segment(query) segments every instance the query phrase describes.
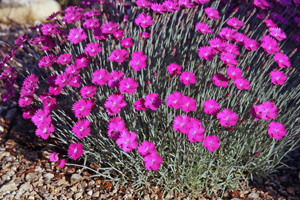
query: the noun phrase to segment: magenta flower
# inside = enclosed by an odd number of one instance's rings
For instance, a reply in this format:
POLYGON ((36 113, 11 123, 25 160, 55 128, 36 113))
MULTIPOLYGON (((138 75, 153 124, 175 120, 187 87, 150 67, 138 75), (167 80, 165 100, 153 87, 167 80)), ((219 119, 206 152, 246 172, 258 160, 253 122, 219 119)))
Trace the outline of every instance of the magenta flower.
POLYGON ((81 67, 80 69, 76 64, 72 64, 68 66, 67 67, 65 70, 66 73, 73 76, 79 75, 81 71, 81 67))
POLYGON ((123 107, 125 107, 127 104, 124 99, 124 95, 120 94, 111 94, 107 99, 104 105, 108 114, 111 115, 115 115, 119 113, 123 107))
POLYGON ((275 119, 277 116, 277 110, 278 110, 276 106, 273 102, 267 101, 265 102, 264 102, 257 107, 257 110, 259 114, 259 117, 264 120, 266 120, 275 119))
POLYGON ((284 85, 285 81, 287 80, 287 76, 282 72, 278 70, 276 70, 271 72, 270 71, 271 81, 272 83, 276 85, 284 85))
POLYGON ((62 87, 55 85, 54 86, 50 86, 48 90, 49 95, 53 95, 56 96, 60 94, 62 89, 62 87))
POLYGON ((58 155, 60 154, 58 153, 51 153, 49 156, 50 163, 51 162, 57 162, 59 159, 58 155))
POLYGON ((241 69, 236 67, 228 67, 226 71, 227 75, 233 80, 235 80, 243 78, 241 69))
POLYGON ((257 51, 257 50, 259 47, 259 43, 256 41, 252 39, 248 39, 248 37, 244 42, 244 47, 248 50, 257 51))
POLYGON ((72 55, 67 53, 63 54, 61 54, 58 58, 56 62, 59 64, 64 65, 65 65, 72 61, 72 55))
POLYGON ((129 152, 135 149, 137 149, 138 145, 137 138, 137 134, 134 132, 129 132, 125 131, 127 132, 123 132, 117 140, 116 142, 119 147, 125 152, 129 152))
POLYGON ((226 43, 223 39, 216 37, 217 38, 213 38, 209 40, 209 43, 211 47, 215 49, 215 51, 223 51, 225 48, 227 44, 226 43))
POLYGON ((239 47, 231 43, 227 43, 225 48, 224 51, 228 53, 234 54, 235 55, 239 55, 240 53, 239 49, 237 48, 239 47))
POLYGON ((113 139, 116 140, 120 137, 121 133, 125 132, 129 132, 128 131, 124 122, 121 117, 114 117, 110 119, 108 123, 108 136, 113 139))
POLYGON ((49 67, 54 64, 54 63, 57 59, 57 56, 52 54, 50 54, 47 56, 41 57, 43 58, 39 61, 39 65, 38 63, 39 68, 44 68, 49 67))
POLYGON ((199 57, 204 59, 208 61, 214 60, 212 59, 215 57, 216 53, 214 49, 215 48, 213 48, 209 46, 208 47, 206 46, 202 47, 200 47, 198 51, 198 55, 199 57))
POLYGON ((212 152, 219 148, 220 146, 219 140, 217 136, 213 135, 208 135, 210 136, 205 137, 203 144, 204 147, 208 149, 208 151, 212 152))
POLYGON ((50 37, 53 33, 54 35, 58 33, 58 29, 59 25, 57 24, 53 24, 49 23, 51 24, 43 24, 41 30, 44 35, 49 35, 50 37))
POLYGON ((195 84, 196 82, 196 77, 194 73, 192 72, 183 72, 180 77, 179 79, 180 81, 181 82, 186 85, 195 84))
POLYGON ((78 44, 79 43, 87 38, 87 36, 83 29, 81 28, 74 28, 72 29, 71 29, 68 36, 68 40, 74 44, 78 44))
POLYGON ((158 170, 159 169, 161 164, 163 161, 162 157, 158 154, 155 152, 153 152, 148 155, 144 157, 144 160, 146 169, 150 171, 154 170, 158 170))
POLYGON ((230 18, 227 22, 227 26, 228 25, 236 29, 238 29, 244 26, 244 22, 243 22, 239 20, 235 17, 230 18))
POLYGON ((189 130, 194 126, 192 125, 194 124, 190 123, 190 117, 189 117, 185 115, 181 116, 177 116, 174 118, 173 127, 174 130, 180 132, 184 134, 188 134, 189 130))
POLYGON ((198 4, 202 4, 202 5, 207 3, 211 0, 194 0, 192 1, 198 4))
POLYGON ((126 38, 125 38, 121 40, 121 46, 125 48, 131 48, 129 47, 133 46, 134 43, 133 42, 132 38, 130 37, 126 38))
POLYGON ((66 162, 65 159, 61 159, 57 161, 57 164, 60 169, 64 167, 66 162))
POLYGON ((181 108, 183 103, 184 103, 183 100, 184 95, 182 93, 178 92, 173 92, 175 93, 170 94, 167 99, 166 105, 170 107, 172 107, 176 109, 180 109, 181 108))
POLYGON ((65 16, 64 16, 63 20, 69 24, 73 23, 80 20, 82 15, 81 14, 80 12, 66 12, 65 16))
POLYGON ((122 30, 117 30, 117 31, 113 33, 113 36, 117 39, 121 39, 124 35, 124 34, 122 30))
POLYGON ((253 105, 253 107, 249 110, 251 111, 249 111, 252 116, 255 120, 260 120, 261 119, 260 114, 258 110, 258 105, 253 105))
POLYGON ((70 155, 73 160, 76 160, 80 158, 83 153, 83 145, 79 142, 77 143, 71 143, 68 149, 68 155, 70 155))
POLYGON ((233 37, 235 37, 233 39, 240 45, 244 45, 245 43, 249 38, 245 35, 241 33, 237 32, 236 32, 233 37))
POLYGON ((277 27, 270 27, 269 29, 270 35, 277 39, 278 41, 282 41, 282 40, 286 39, 287 36, 286 35, 283 30, 277 27))
POLYGON ((50 97, 44 100, 43 101, 43 106, 45 110, 49 110, 50 111, 55 109, 57 105, 56 98, 48 96, 50 97))
POLYGON ((235 39, 235 34, 239 33, 234 29, 227 27, 223 28, 222 28, 218 35, 222 38, 229 41, 234 41, 235 39))
POLYGON ((146 8, 150 8, 152 3, 151 1, 145 0, 138 0, 134 2, 140 7, 146 8))
POLYGON ((79 99, 81 100, 79 100, 75 103, 73 105, 72 109, 75 115, 75 117, 80 118, 81 118, 85 117, 89 115, 93 106, 94 106, 94 102, 91 100, 79 99))
POLYGON ((25 108, 23 112, 23 115, 22 115, 24 119, 31 119, 33 117, 36 110, 34 108, 30 107, 26 108, 25 108))
POLYGON ((108 22, 103 24, 102 23, 101 30, 103 34, 112 34, 118 30, 119 24, 115 22, 108 22))
POLYGON ((93 73, 92 83, 102 86, 106 84, 109 79, 111 78, 109 73, 108 73, 106 69, 101 69, 97 70, 94 72, 93 73))
POLYGON ((281 138, 286 135, 286 131, 284 125, 282 123, 276 122, 271 122, 268 126, 268 133, 270 137, 274 137, 277 140, 283 139, 281 138))
POLYGON ((119 87, 119 84, 122 79, 123 79, 124 75, 125 74, 121 71, 114 70, 116 71, 112 71, 110 74, 108 81, 108 86, 112 88, 115 87, 119 87))
POLYGON ((254 5, 264 10, 267 9, 271 8, 274 6, 266 0, 254 0, 254 5))
POLYGON ((167 0, 165 1, 164 1, 162 5, 164 5, 168 12, 175 12, 176 10, 180 10, 180 8, 178 4, 178 3, 175 2, 171 0, 167 0))
POLYGON ((276 53, 273 58, 274 58, 274 59, 281 68, 289 67, 291 66, 289 57, 282 53, 276 53))
POLYGON ((176 75, 182 74, 181 73, 181 69, 183 68, 179 65, 175 63, 171 63, 171 64, 167 66, 167 69, 168 71, 171 76, 176 75))
POLYGON ((96 92, 97 88, 96 86, 90 85, 88 86, 86 86, 82 87, 80 91, 82 98, 86 99, 94 96, 96 92))
POLYGON ((144 157, 154 152, 155 152, 155 144, 151 142, 147 141, 143 141, 139 147, 138 148, 138 153, 144 157))
POLYGON ((225 109, 221 111, 217 114, 217 119, 219 120, 221 125, 225 127, 231 126, 235 126, 238 120, 238 115, 229 109, 225 109))
POLYGON ((49 137, 55 130, 54 126, 50 123, 48 124, 43 124, 37 127, 36 132, 35 130, 35 134, 39 137, 40 137, 45 140, 47 140, 49 137))
POLYGON ((24 107, 28 106, 32 103, 33 99, 33 97, 27 96, 22 96, 20 97, 18 102, 20 107, 24 107))
POLYGON ((109 34, 107 34, 103 33, 101 28, 94 28, 93 30, 94 38, 98 40, 106 40, 107 39, 109 34))
POLYGON ((214 115, 218 114, 217 113, 220 108, 220 107, 217 101, 213 99, 208 99, 210 100, 207 100, 203 103, 204 111, 206 114, 214 115))
POLYGON ((206 7, 205 12, 208 16, 210 19, 219 19, 220 18, 219 13, 218 11, 212 8, 207 8, 206 7))
POLYGON ((153 24, 153 20, 151 16, 149 15, 147 15, 143 13, 142 13, 138 15, 135 20, 135 24, 143 28, 146 28, 152 25, 153 24))
POLYGON ((277 25, 273 22, 274 21, 270 19, 266 19, 265 22, 265 23, 268 28, 272 27, 276 27, 277 25))
POLYGON ((187 135, 188 136, 188 140, 191 142, 202 142, 204 138, 204 134, 205 130, 203 126, 202 127, 202 123, 196 119, 192 118, 195 121, 193 126, 189 131, 187 135))
POLYGON ((214 75, 212 79, 212 80, 217 87, 227 87, 228 83, 229 80, 222 74, 218 73, 214 75))
POLYGON ((124 62, 129 55, 128 51, 124 49, 117 49, 115 50, 114 50, 111 54, 108 59, 112 62, 116 62, 120 63, 124 62))
POLYGON ((225 52, 222 52, 220 57, 221 59, 224 63, 225 65, 226 63, 229 67, 237 65, 238 63, 234 54, 229 53, 225 52))
POLYGON ((120 81, 119 88, 121 93, 133 93, 137 91, 137 87, 139 86, 137 82, 132 78, 125 78, 120 81))
POLYGON ((197 23, 195 27, 197 31, 203 34, 213 33, 212 32, 212 30, 206 23, 200 22, 198 23, 197 23))
POLYGON ((90 125, 90 121, 88 120, 83 119, 78 121, 77 121, 75 125, 73 126, 72 131, 77 137, 79 139, 83 139, 85 136, 89 135, 91 130, 90 125))
POLYGON ((179 5, 185 8, 194 8, 195 6, 191 0, 179 0, 178 3, 179 5))
POLYGON ((157 3, 152 3, 151 8, 154 12, 162 14, 164 14, 167 10, 165 6, 161 4, 157 3))
POLYGON ((145 97, 145 107, 152 110, 156 111, 160 106, 162 104, 162 100, 160 99, 158 94, 157 93, 153 93, 151 94, 147 94, 145 97))
POLYGON ((73 76, 70 82, 69 83, 70 86, 75 87, 80 87, 82 82, 83 82, 82 78, 79 76, 73 76))
POLYGON ((82 68, 86 67, 88 66, 90 61, 86 54, 80 54, 76 57, 75 62, 77 67, 82 68))
POLYGON ((272 37, 268 36, 264 36, 261 40, 262 42, 261 47, 264 48, 265 51, 269 54, 273 54, 279 52, 280 48, 279 50, 279 46, 278 44, 272 37))
POLYGON ((102 52, 102 48, 99 43, 91 43, 87 44, 84 50, 85 53, 93 57, 97 56, 98 53, 102 52))
POLYGON ((233 82, 236 87, 240 90, 249 90, 251 88, 250 83, 249 81, 243 78, 239 78, 239 79, 234 80, 234 82, 233 82))
POLYGON ((146 64, 147 56, 142 53, 144 52, 140 51, 136 51, 138 52, 133 52, 132 54, 132 58, 129 63, 129 64, 135 71, 139 71, 144 68, 146 68, 146 64))
POLYGON ((145 103, 145 99, 141 98, 140 99, 134 102, 134 107, 135 107, 137 111, 139 111, 144 110, 142 111, 146 110, 145 103))
POLYGON ((100 24, 98 19, 88 19, 84 21, 83 26, 83 27, 87 29, 92 29, 97 28, 101 25, 100 24))
POLYGON ((65 73, 60 74, 56 77, 55 81, 55 85, 62 87, 62 88, 68 85, 72 78, 73 77, 69 74, 65 72, 65 73))
POLYGON ((139 35, 141 37, 144 39, 146 39, 150 38, 150 34, 147 32, 140 32, 139 35))
POLYGON ((34 115, 31 119, 34 124, 38 127, 39 127, 45 124, 50 124, 52 120, 51 117, 50 112, 47 110, 42 109, 38 109, 34 115))
POLYGON ((196 100, 190 97, 185 96, 182 98, 181 109, 185 112, 195 111, 197 109, 196 100))

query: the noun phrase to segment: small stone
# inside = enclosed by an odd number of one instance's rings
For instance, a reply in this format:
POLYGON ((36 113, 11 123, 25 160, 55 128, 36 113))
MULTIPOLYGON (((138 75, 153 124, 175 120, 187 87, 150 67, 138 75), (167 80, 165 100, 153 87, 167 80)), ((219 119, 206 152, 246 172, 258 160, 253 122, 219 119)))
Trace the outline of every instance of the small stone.
POLYGON ((35 197, 34 196, 30 196, 29 195, 28 200, 35 200, 35 197))
POLYGON ((14 109, 9 109, 11 110, 7 111, 5 118, 7 120, 11 120, 16 116, 17 108, 12 108, 14 109))
POLYGON ((94 198, 95 198, 99 197, 100 193, 101 192, 97 191, 91 196, 94 198))
POLYGON ((293 187, 289 186, 286 190, 287 190, 287 192, 293 195, 295 194, 295 191, 293 187))
POLYGON ((16 184, 14 182, 10 182, 4 185, 0 188, 0 193, 3 192, 9 192, 14 191, 18 189, 16 184))
POLYGON ((74 174, 72 175, 70 180, 71 184, 74 184, 84 179, 83 178, 83 177, 78 174, 74 174))
POLYGON ((93 180, 92 180, 87 184, 90 186, 94 186, 95 185, 95 181, 93 180))
POLYGON ((6 181, 10 180, 10 176, 9 176, 6 174, 4 175, 0 178, 4 181, 6 181))
POLYGON ((25 179, 27 182, 33 182, 38 181, 39 177, 35 172, 30 173, 26 174, 25 179))
POLYGON ((6 174, 6 175, 11 176, 15 175, 15 172, 13 171, 8 171, 6 174))
POLYGON ((82 196, 82 193, 80 192, 76 193, 73 195, 73 197, 74 199, 77 200, 82 196))
POLYGON ((13 166, 12 165, 11 170, 15 171, 19 168, 17 166, 13 166))
POLYGON ((90 196, 92 196, 93 192, 92 190, 91 190, 86 193, 90 196))
POLYGON ((232 200, 241 200, 238 198, 231 198, 233 199, 229 199, 232 200))
POLYGON ((54 174, 48 173, 44 174, 43 176, 45 180, 45 182, 50 182, 53 177, 54 179, 54 174))
POLYGON ((3 133, 5 129, 4 128, 1 124, 0 126, 0 133, 3 133))
POLYGON ((259 198, 259 194, 253 192, 249 194, 248 197, 248 198, 255 199, 259 198))
POLYGON ((13 157, 9 156, 5 156, 6 161, 13 161, 13 157))
POLYGON ((61 179, 57 181, 56 184, 57 185, 59 186, 64 185, 69 185, 69 181, 68 183, 65 179, 61 179))

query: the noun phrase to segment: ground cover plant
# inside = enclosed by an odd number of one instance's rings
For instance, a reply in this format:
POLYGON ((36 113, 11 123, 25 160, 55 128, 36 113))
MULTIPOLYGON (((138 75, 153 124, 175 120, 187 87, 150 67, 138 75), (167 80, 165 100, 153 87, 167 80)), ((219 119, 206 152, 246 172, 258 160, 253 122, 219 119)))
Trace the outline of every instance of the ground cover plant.
POLYGON ((257 0, 253 1, 187 0, 153 2, 146 0, 138 0, 134 2, 116 1, 82 1, 82 7, 71 6, 63 11, 60 18, 57 13, 49 17, 50 23, 36 27, 38 34, 35 38, 19 37, 12 52, 4 58, 1 64, 1 79, 5 79, 7 92, 1 96, 4 101, 15 95, 14 83, 18 74, 12 65, 14 51, 21 49, 31 51, 38 47, 46 54, 38 60, 40 74, 28 73, 18 94, 20 107, 24 108, 23 117, 32 121, 37 126, 36 135, 46 140, 51 137, 60 143, 61 153, 52 153, 49 161, 56 162, 61 169, 70 159, 83 161, 82 167, 93 171, 96 175, 112 180, 116 187, 130 185, 141 192, 154 186, 162 187, 165 196, 169 193, 189 193, 192 197, 204 192, 210 195, 218 191, 220 196, 226 188, 239 189, 245 186, 250 179, 258 179, 278 167, 283 157, 290 151, 296 148, 299 137, 299 90, 299 35, 295 34, 300 24, 299 1, 273 1, 257 0), (89 167, 90 163, 97 167, 89 167))

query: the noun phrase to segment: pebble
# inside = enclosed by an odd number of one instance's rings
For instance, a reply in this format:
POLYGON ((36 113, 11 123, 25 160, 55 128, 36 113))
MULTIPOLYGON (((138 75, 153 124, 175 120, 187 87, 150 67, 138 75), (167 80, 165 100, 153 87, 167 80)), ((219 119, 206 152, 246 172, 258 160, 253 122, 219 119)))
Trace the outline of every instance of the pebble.
POLYGON ((259 198, 259 194, 253 192, 249 194, 248 197, 249 198, 255 199, 259 198))
POLYGON ((25 179, 27 182, 34 182, 38 180, 39 179, 39 175, 38 177, 37 173, 34 172, 26 174, 25 179))
POLYGON ((76 193, 73 195, 73 197, 74 199, 77 200, 82 196, 82 193, 80 192, 76 193))
POLYGON ((14 160, 14 158, 10 156, 5 156, 6 161, 8 161, 9 162, 14 160))
POLYGON ((16 183, 12 182, 10 182, 4 185, 0 188, 0 193, 3 192, 9 192, 14 191, 18 189, 16 183))
POLYGON ((6 175, 11 176, 15 175, 15 172, 13 171, 8 171, 6 174, 6 175))
POLYGON ((11 179, 10 176, 9 176, 6 174, 4 175, 0 178, 4 181, 7 181, 11 179))
POLYGON ((74 184, 84 179, 83 178, 83 177, 78 174, 74 174, 72 175, 70 180, 71 184, 74 184))
POLYGON ((54 178, 54 174, 48 173, 44 174, 43 176, 45 180, 45 182, 47 182, 51 181, 52 178, 54 178))
POLYGON ((99 197, 100 193, 101 192, 97 191, 91 196, 94 198, 95 198, 99 197))
POLYGON ((90 196, 92 196, 93 192, 92 190, 91 190, 86 193, 90 196))

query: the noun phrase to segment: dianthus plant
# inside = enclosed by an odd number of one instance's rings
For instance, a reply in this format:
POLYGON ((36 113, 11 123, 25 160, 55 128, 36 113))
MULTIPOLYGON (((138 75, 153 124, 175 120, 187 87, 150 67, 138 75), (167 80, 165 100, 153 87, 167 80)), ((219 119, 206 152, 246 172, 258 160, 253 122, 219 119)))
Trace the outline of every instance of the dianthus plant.
MULTIPOLYGON (((148 0, 138 0, 131 4, 124 1, 99 1, 88 9, 77 7, 69 7, 50 23, 40 27, 42 35, 31 39, 31 43, 37 44, 46 52, 37 65, 43 73, 42 77, 32 74, 25 79, 21 90, 19 103, 24 109, 24 118, 31 119, 36 126, 36 135, 45 139, 52 137, 60 142, 67 155, 59 155, 55 153, 51 156, 51 161, 57 161, 60 168, 70 160, 84 159, 84 168, 88 168, 88 164, 97 164, 97 169, 90 169, 98 176, 102 176, 114 182, 115 186, 130 185, 138 191, 157 185, 167 193, 186 193, 197 196, 197 192, 211 193, 229 188, 235 189, 243 187, 251 179, 270 173, 278 166, 285 155, 296 147, 298 136, 300 106, 299 65, 299 46, 295 41, 294 31, 299 30, 284 22, 277 12, 290 13, 284 4, 277 3, 274 9, 267 1, 256 0, 252 2, 245 1, 193 0, 169 0, 159 3, 154 3, 148 0)), ((295 15, 299 15, 299 10, 293 11, 295 15)))

